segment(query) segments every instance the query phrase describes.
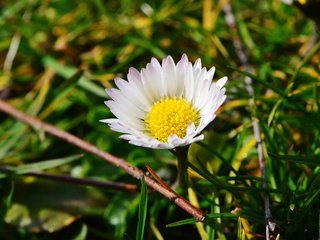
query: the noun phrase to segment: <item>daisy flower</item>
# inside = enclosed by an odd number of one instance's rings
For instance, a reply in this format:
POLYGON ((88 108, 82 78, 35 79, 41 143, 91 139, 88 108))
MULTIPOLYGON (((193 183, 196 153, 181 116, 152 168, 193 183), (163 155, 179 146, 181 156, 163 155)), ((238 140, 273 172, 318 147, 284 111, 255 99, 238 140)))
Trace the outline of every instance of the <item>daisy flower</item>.
POLYGON ((120 138, 127 140, 132 144, 145 147, 161 149, 172 149, 181 146, 185 146, 197 141, 202 140, 204 137, 201 133, 206 126, 214 120, 216 111, 226 99, 225 90, 224 86, 227 80, 227 76, 222 78, 216 82, 211 82, 215 71, 214 67, 208 70, 201 66, 201 61, 199 58, 193 65, 184 54, 179 62, 176 64, 170 55, 163 59, 161 65, 154 57, 140 72, 134 68, 130 68, 126 80, 119 78, 115 79, 116 88, 107 89, 106 91, 111 100, 104 102, 109 108, 116 118, 100 120, 109 125, 112 130, 123 133, 120 138))

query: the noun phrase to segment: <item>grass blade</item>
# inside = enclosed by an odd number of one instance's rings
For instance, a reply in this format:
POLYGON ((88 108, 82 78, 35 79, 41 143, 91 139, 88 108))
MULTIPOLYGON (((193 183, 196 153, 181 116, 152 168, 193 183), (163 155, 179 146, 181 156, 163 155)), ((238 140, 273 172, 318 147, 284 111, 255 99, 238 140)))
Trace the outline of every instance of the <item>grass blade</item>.
POLYGON ((141 180, 141 193, 139 209, 138 222, 136 237, 136 240, 143 240, 144 238, 144 232, 146 220, 147 210, 147 188, 144 177, 142 177, 141 180))
POLYGON ((320 166, 319 155, 300 156, 296 155, 280 155, 272 153, 268 152, 270 153, 268 153, 270 157, 279 160, 284 160, 293 162, 301 164, 306 164, 311 165, 320 166))
POLYGON ((5 197, 4 198, 1 203, 0 214, 0 224, 4 219, 6 214, 8 209, 9 209, 10 205, 11 205, 13 193, 14 191, 14 183, 15 182, 11 181, 10 190, 7 196, 5 197))
POLYGON ((4 172, 0 173, 0 179, 3 178, 14 175, 19 175, 29 173, 33 171, 39 171, 57 167, 65 164, 70 163, 82 157, 84 155, 82 154, 77 154, 79 155, 75 155, 63 158, 53 159, 34 163, 23 165, 18 167, 10 168, 10 170, 5 173, 4 172))
MULTIPOLYGON (((211 213, 206 215, 206 220, 204 221, 210 221, 211 219, 218 218, 226 218, 237 219, 238 217, 237 215, 230 213, 211 213)), ((171 223, 166 225, 166 227, 175 227, 183 225, 194 224, 198 222, 197 219, 193 218, 188 218, 183 220, 171 223)))
POLYGON ((198 222, 197 219, 193 218, 190 218, 186 219, 179 221, 171 223, 166 225, 166 227, 175 227, 183 225, 194 224, 198 222))

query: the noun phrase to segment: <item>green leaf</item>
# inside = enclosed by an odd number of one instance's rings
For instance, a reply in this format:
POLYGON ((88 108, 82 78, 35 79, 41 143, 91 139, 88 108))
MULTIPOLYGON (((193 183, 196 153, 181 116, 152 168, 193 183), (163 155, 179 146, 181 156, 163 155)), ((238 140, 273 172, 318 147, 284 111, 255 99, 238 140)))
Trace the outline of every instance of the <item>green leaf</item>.
POLYGON ((13 193, 14 191, 14 183, 12 180, 10 186, 10 190, 8 194, 8 195, 3 197, 1 206, 0 211, 0 223, 2 222, 7 212, 11 205, 13 193))
POLYGON ((87 239, 88 228, 87 225, 83 224, 80 231, 78 235, 71 240, 83 240, 87 239))
POLYGON ((128 37, 128 42, 132 43, 142 48, 148 49, 153 55, 158 57, 163 58, 167 55, 162 49, 152 43, 149 39, 145 39, 134 37, 128 37))
MULTIPOLYGON (((60 75, 67 79, 71 78, 73 75, 77 76, 76 72, 80 71, 73 67, 64 65, 55 59, 49 56, 47 56, 43 58, 44 64, 46 67, 50 67, 53 69, 60 75)), ((106 98, 106 95, 104 90, 103 87, 102 87, 91 81, 85 76, 81 76, 79 80, 78 84, 83 88, 88 91, 100 97, 106 98)))
POLYGON ((10 170, 6 173, 0 173, 0 179, 3 178, 7 177, 10 175, 20 175, 28 173, 35 171, 39 171, 57 167, 70 163, 76 160, 77 160, 83 156, 83 154, 80 154, 71 156, 68 157, 55 159, 47 160, 43 161, 24 165, 8 169, 10 170))
MULTIPOLYGON (((238 217, 237 215, 230 213, 211 213, 206 215, 205 221, 208 221, 215 218, 222 218, 237 219, 238 217)), ((174 227, 183 225, 194 224, 197 222, 198 222, 198 220, 194 218, 190 218, 186 219, 171 223, 166 225, 168 227, 174 227)))
POLYGON ((166 227, 175 227, 183 225, 196 224, 194 223, 198 222, 198 220, 194 218, 189 218, 187 219, 182 220, 175 222, 171 223, 166 225, 166 227))
POLYGON ((206 219, 222 218, 228 218, 237 219, 238 217, 238 215, 230 213, 210 213, 206 215, 206 219))
POLYGON ((319 159, 320 155, 308 155, 304 156, 292 155, 280 155, 272 153, 269 152, 268 155, 272 158, 273 158, 277 160, 282 160, 294 162, 299 164, 303 164, 320 166, 320 161, 319 159))
POLYGON ((147 210, 147 187, 145 182, 144 175, 141 179, 141 187, 140 202, 139 206, 138 223, 136 236, 136 240, 143 240, 144 238, 144 232, 146 220, 147 210))
POLYGON ((233 167, 219 152, 214 150, 209 146, 203 142, 196 142, 196 144, 197 144, 208 151, 209 152, 213 155, 220 159, 224 164, 226 164, 230 170, 231 171, 237 175, 238 175, 238 171, 235 169, 233 167))

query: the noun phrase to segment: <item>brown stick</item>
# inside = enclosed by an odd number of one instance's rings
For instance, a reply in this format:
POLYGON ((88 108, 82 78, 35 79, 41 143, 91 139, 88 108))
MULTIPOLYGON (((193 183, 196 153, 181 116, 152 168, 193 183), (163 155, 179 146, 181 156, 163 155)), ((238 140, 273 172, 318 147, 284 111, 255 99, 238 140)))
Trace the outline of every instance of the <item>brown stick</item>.
POLYGON ((0 110, 4 112, 29 125, 38 131, 44 131, 59 138, 72 144, 84 150, 101 158, 107 162, 113 165, 122 169, 130 175, 137 179, 141 179, 142 176, 144 176, 147 185, 149 186, 159 193, 173 201, 175 204, 198 220, 199 221, 204 221, 205 215, 203 211, 195 207, 188 201, 173 191, 165 188, 151 178, 145 175, 143 171, 133 166, 125 160, 121 159, 99 149, 94 145, 79 138, 50 124, 43 122, 36 118, 28 115, 16 109, 2 100, 0 98, 0 110))
MULTIPOLYGON (((81 185, 85 185, 89 186, 105 188, 129 192, 139 192, 139 189, 137 185, 122 182, 118 182, 104 181, 94 179, 86 178, 71 177, 71 176, 60 174, 55 174, 36 171, 30 171, 32 172, 25 173, 20 175, 20 174, 17 176, 32 176, 40 178, 49 179, 67 183, 81 185)), ((0 171, 7 172, 11 173, 10 172, 14 171, 14 168, 7 166, 0 166, 0 171)))

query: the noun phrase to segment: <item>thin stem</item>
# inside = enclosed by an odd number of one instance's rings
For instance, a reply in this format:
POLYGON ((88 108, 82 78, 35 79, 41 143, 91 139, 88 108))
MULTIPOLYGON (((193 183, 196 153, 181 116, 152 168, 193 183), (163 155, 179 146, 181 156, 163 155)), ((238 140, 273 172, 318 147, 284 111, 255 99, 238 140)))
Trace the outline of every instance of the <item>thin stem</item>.
MULTIPOLYGON (((111 189, 116 190, 131 192, 138 192, 140 191, 138 187, 138 186, 132 184, 120 182, 116 182, 104 181, 93 179, 83 178, 79 178, 61 174, 55 174, 36 171, 32 171, 21 175, 22 176, 31 176, 41 178, 54 180, 66 183, 81 185, 85 185, 94 187, 98 187, 111 189)), ((8 166, 0 166, 0 171, 7 172, 10 174, 12 172, 13 168, 8 166)))
POLYGON ((178 177, 177 179, 180 187, 185 188, 189 185, 189 181, 187 169, 188 169, 188 158, 187 160, 188 155, 189 145, 187 146, 174 148, 172 151, 173 153, 177 158, 178 177))
POLYGON ((199 221, 204 221, 205 217, 204 213, 201 209, 197 208, 185 199, 180 196, 172 190, 168 190, 151 178, 145 175, 143 171, 133 166, 129 163, 123 159, 119 158, 101 150, 94 145, 90 143, 85 141, 78 137, 60 129, 50 124, 43 122, 36 118, 26 114, 18 110, 0 99, 0 110, 31 126, 36 130, 46 132, 63 140, 84 150, 101 158, 105 161, 113 165, 122 169, 130 175, 137 179, 141 179, 142 176, 144 176, 146 182, 148 186, 149 186, 159 193, 173 201, 175 204, 195 218, 199 221))
MULTIPOLYGON (((249 106, 251 111, 252 117, 253 130, 257 145, 259 164, 263 179, 264 179, 263 188, 267 190, 268 186, 267 179, 267 174, 265 162, 265 157, 263 153, 263 144, 261 136, 261 132, 257 115, 255 108, 254 94, 254 90, 252 86, 252 81, 251 77, 247 76, 245 77, 246 89, 251 98, 249 101, 249 106)), ((231 32, 234 46, 239 59, 245 70, 250 73, 253 73, 253 69, 250 64, 247 56, 245 53, 244 48, 240 40, 236 26, 236 21, 230 4, 226 3, 223 8, 225 15, 226 22, 231 32)), ((276 224, 273 220, 270 208, 270 199, 268 193, 264 192, 263 194, 265 214, 266 226, 266 239, 269 240, 275 234, 277 238, 280 235, 274 230, 278 230, 278 226, 276 224)))

